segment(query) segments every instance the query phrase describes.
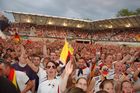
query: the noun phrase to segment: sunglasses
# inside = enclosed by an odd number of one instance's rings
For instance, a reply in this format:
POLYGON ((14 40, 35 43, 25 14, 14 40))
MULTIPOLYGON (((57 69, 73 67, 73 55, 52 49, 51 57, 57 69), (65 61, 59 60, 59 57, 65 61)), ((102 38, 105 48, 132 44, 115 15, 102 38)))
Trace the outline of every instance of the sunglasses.
POLYGON ((56 69, 56 66, 46 66, 47 69, 54 68, 52 69, 56 69))

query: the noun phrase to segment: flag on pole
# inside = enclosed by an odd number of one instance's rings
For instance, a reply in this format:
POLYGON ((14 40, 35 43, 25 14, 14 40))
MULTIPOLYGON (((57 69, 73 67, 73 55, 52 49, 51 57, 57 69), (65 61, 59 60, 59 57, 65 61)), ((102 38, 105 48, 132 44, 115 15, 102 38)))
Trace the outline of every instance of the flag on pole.
POLYGON ((70 44, 68 43, 66 39, 65 38, 65 43, 62 49, 60 56, 60 61, 64 64, 66 64, 70 59, 73 54, 74 50, 70 44))

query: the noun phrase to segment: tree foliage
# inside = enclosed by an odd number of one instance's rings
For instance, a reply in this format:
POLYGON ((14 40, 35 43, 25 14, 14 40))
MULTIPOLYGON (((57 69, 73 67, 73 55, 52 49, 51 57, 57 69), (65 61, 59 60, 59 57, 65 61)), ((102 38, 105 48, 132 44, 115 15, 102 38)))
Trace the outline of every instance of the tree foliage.
POLYGON ((127 8, 119 10, 116 16, 118 17, 125 16, 138 15, 140 15, 140 8, 135 9, 137 10, 131 11, 129 10, 127 8))

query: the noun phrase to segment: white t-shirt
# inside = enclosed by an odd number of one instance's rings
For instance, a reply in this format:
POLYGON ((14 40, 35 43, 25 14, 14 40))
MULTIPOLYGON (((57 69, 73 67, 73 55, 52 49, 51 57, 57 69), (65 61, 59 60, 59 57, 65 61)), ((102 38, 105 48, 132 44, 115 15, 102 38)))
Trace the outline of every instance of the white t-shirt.
POLYGON ((39 78, 39 84, 45 80, 47 79, 47 75, 46 70, 42 69, 44 68, 39 67, 39 70, 37 74, 39 78))
POLYGON ((114 66, 115 62, 112 63, 112 68, 109 68, 109 72, 107 76, 105 77, 108 79, 114 79, 115 73, 115 67, 114 66))
POLYGON ((39 84, 39 85, 37 93, 58 93, 59 90, 59 93, 61 93, 60 90, 60 86, 61 78, 55 78, 57 79, 50 80, 46 80, 39 84))
POLYGON ((109 72, 107 76, 105 77, 108 79, 114 79, 115 71, 115 69, 109 69, 109 72))
MULTIPOLYGON (((37 93, 58 93, 58 89, 59 90, 60 90, 60 88, 59 86, 61 82, 61 77, 56 77, 56 78, 52 80, 48 80, 47 78, 47 74, 45 70, 41 68, 39 68, 39 70, 37 74, 39 78, 39 85, 37 93)), ((60 93, 62 93, 60 91, 59 92, 60 93)))
POLYGON ((90 73, 90 68, 86 67, 88 68, 83 69, 83 74, 80 74, 78 77, 78 73, 79 69, 76 69, 75 79, 77 80, 78 78, 83 77, 87 78, 90 73))
MULTIPOLYGON (((16 75, 16 79, 18 86, 21 92, 22 91, 25 89, 26 85, 26 84, 29 80, 29 78, 26 74, 25 72, 19 71, 15 71, 16 75)), ((26 92, 29 93, 31 93, 31 91, 26 92)))
POLYGON ((95 93, 101 89, 99 87, 102 81, 101 78, 101 76, 95 76, 97 77, 93 77, 94 82, 95 80, 94 91, 95 89, 94 93, 95 93))

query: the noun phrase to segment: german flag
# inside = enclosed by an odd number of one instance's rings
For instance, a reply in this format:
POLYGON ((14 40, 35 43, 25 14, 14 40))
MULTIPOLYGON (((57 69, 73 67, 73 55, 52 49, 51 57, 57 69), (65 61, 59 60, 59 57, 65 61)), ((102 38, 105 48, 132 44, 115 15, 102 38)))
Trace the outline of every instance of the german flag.
POLYGON ((10 73, 8 77, 8 78, 16 87, 17 89, 18 87, 16 80, 16 74, 14 69, 12 68, 10 69, 10 73))
POLYGON ((66 64, 70 59, 73 54, 74 50, 70 44, 68 43, 66 39, 65 38, 65 43, 62 49, 60 56, 60 61, 64 64, 66 64))

